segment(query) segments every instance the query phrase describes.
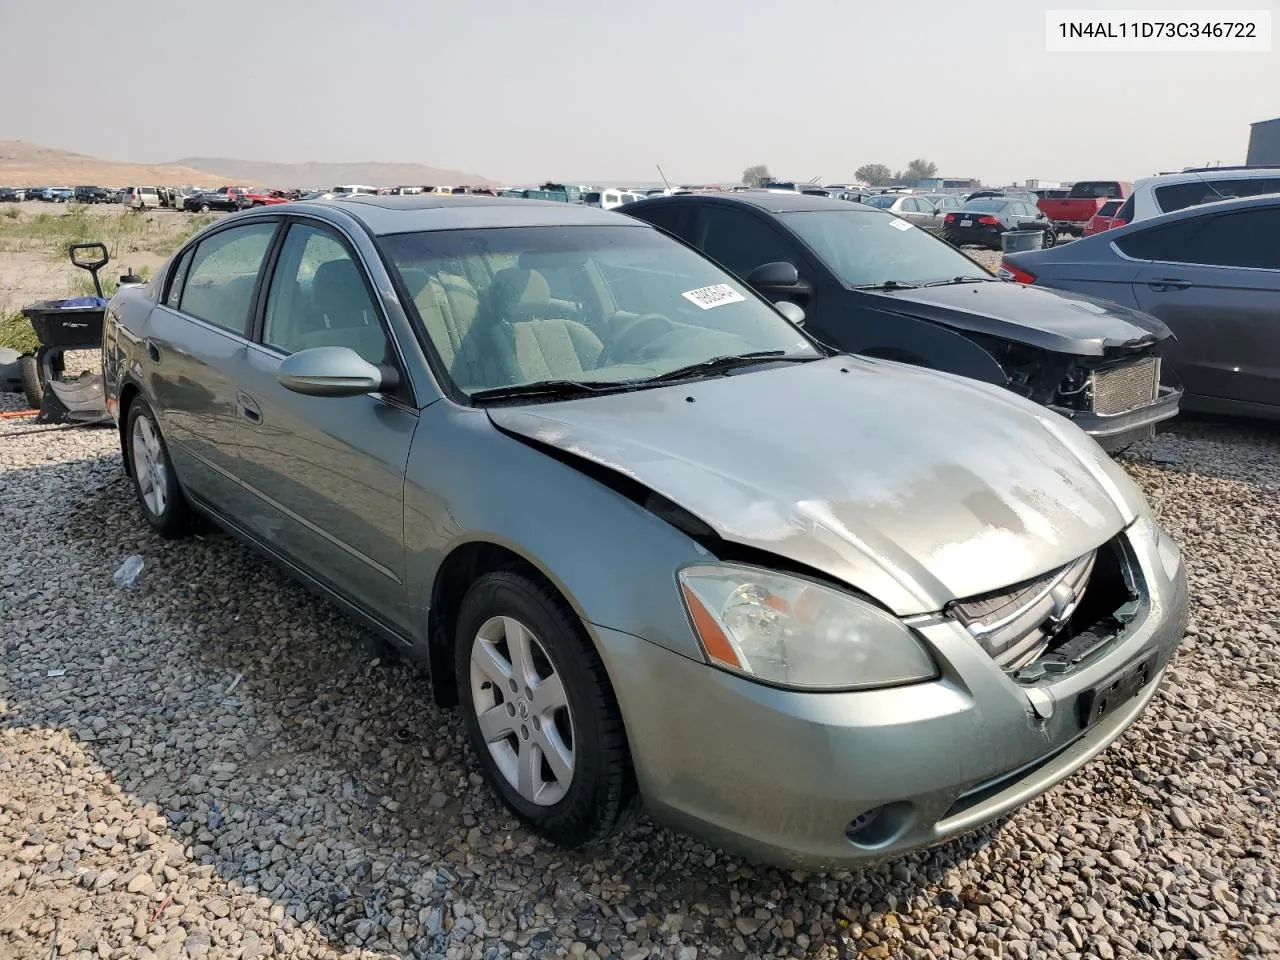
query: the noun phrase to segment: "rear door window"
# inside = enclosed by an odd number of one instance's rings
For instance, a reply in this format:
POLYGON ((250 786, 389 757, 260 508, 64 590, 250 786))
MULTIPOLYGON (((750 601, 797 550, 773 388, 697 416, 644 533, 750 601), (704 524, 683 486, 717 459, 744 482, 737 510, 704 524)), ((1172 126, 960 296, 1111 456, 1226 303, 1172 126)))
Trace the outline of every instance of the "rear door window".
POLYGON ((181 295, 180 307, 183 312, 239 335, 244 335, 258 275, 277 227, 276 222, 259 222, 220 231, 200 243, 195 252, 181 295))
POLYGON ((1280 269, 1280 206, 1221 214, 1211 217, 1205 225, 1182 245, 1164 258, 1184 263, 1260 269, 1280 269))

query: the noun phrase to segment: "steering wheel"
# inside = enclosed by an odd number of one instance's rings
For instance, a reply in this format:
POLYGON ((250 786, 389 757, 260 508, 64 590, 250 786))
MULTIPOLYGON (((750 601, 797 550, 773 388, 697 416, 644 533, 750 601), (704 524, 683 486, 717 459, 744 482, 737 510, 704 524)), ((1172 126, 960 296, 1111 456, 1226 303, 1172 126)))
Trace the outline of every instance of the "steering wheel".
POLYGON ((643 348, 665 334, 671 332, 675 325, 664 315, 656 313, 646 313, 630 322, 627 327, 608 344, 602 352, 597 365, 602 366, 611 363, 642 361, 648 358, 643 355, 643 348))

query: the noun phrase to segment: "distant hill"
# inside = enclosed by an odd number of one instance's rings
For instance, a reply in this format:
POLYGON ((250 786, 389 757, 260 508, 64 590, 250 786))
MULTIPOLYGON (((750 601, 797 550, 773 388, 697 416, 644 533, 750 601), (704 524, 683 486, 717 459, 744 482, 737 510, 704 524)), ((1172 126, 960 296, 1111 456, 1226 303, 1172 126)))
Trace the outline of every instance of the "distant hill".
POLYGON ((115 187, 143 184, 151 185, 218 184, 222 178, 205 170, 193 169, 179 165, 150 165, 108 161, 55 148, 46 147, 24 141, 0 141, 0 184, 20 186, 74 186, 82 184, 115 187))
POLYGON ((315 162, 285 163, 202 157, 181 159, 161 167, 215 171, 230 182, 238 184, 280 187, 307 187, 324 188, 344 184, 361 184, 373 186, 418 185, 492 185, 496 182, 472 173, 408 163, 359 162, 345 163, 315 162))
POLYGON ((214 187, 226 184, 277 187, 326 187, 351 183, 378 186, 411 185, 487 185, 495 182, 478 175, 417 164, 379 163, 306 163, 288 164, 220 158, 190 158, 163 164, 145 164, 114 162, 19 140, 0 142, 0 185, 31 186, 73 186, 83 184, 116 187, 144 184, 165 186, 190 185, 214 187))

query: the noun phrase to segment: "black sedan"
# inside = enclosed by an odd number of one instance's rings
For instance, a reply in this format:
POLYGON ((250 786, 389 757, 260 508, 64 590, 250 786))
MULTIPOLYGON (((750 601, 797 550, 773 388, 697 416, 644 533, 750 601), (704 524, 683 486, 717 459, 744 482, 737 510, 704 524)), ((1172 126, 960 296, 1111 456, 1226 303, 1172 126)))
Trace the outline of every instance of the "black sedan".
POLYGON ((1002 248, 1002 235, 1010 231, 1035 230, 1043 232, 1043 248, 1051 248, 1057 243, 1056 227, 1033 202, 1007 197, 992 197, 967 201, 962 209, 945 215, 942 230, 943 238, 956 246, 971 244, 998 250, 1002 248))
POLYGON ((207 213, 213 211, 235 212, 244 209, 250 205, 241 195, 237 194, 204 191, 183 198, 182 209, 191 212, 207 213))
POLYGON ((1110 450, 1119 449, 1154 432, 1154 424, 1176 415, 1182 388, 1175 382, 1160 384, 1159 348, 1171 332, 1155 318, 1122 306, 1003 281, 951 245, 891 214, 839 200, 759 191, 728 194, 652 198, 624 205, 618 210, 662 228, 728 268, 774 302, 784 301, 802 308, 808 332, 840 350, 930 367, 1009 388, 1071 419, 1110 450))

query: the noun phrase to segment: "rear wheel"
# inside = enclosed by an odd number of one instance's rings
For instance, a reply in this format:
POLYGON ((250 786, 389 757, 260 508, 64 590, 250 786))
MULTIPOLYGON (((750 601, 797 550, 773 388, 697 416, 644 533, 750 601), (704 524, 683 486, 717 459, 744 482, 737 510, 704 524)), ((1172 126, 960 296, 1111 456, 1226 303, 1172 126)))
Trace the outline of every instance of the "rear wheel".
POLYGON ((19 370, 21 383, 24 395, 31 409, 40 410, 43 401, 44 385, 37 359, 34 355, 27 354, 20 357, 19 362, 19 370))
POLYGON ((210 210, 210 205, 207 203, 201 203, 199 206, 199 212, 204 213, 208 213, 210 210))
POLYGON ((193 513, 178 482, 154 413, 144 399, 138 397, 130 406, 126 428, 127 448, 133 480, 140 506, 148 522, 159 535, 167 539, 178 539, 190 533, 193 525, 193 513))
POLYGON ((506 805, 536 832, 569 848, 606 837, 628 822, 637 805, 637 791, 621 716, 601 660, 564 600, 552 591, 515 572, 501 571, 483 575, 468 591, 459 613, 455 650, 455 669, 468 737, 486 778, 506 805))
POLYGON ((1058 239, 1055 231, 1047 228, 1044 232, 1043 243, 1043 248, 1047 249, 1054 247, 1058 239))

